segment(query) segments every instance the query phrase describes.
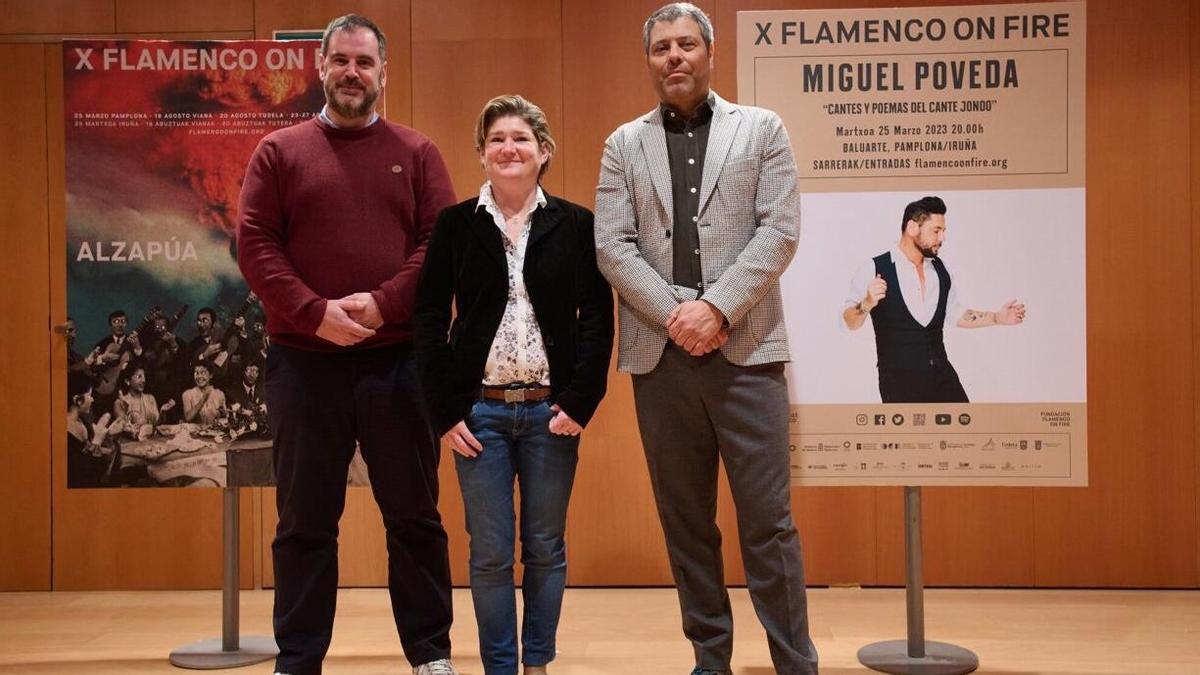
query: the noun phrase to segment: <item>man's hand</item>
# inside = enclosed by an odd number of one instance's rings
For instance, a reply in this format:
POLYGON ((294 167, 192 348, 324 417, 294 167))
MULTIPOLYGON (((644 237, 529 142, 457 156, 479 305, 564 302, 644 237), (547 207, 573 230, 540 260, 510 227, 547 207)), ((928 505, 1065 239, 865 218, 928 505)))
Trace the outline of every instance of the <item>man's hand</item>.
POLYGON ((696 300, 682 303, 675 308, 669 316, 666 326, 673 341, 685 350, 694 355, 701 355, 710 351, 707 347, 723 326, 724 317, 716 307, 704 300, 696 300))
POLYGON ((875 277, 868 285, 866 294, 861 302, 862 309, 869 313, 872 310, 885 298, 887 290, 887 283, 879 273, 875 277))
POLYGON ((557 414, 549 421, 549 430, 556 435, 567 435, 572 436, 579 435, 582 431, 582 426, 573 420, 566 412, 561 409, 559 405, 553 404, 550 410, 557 414))
POLYGON ((1014 325, 1022 323, 1024 320, 1026 311, 1024 304, 1018 303, 1015 299, 1005 304, 996 313, 996 323, 1000 325, 1014 325))
POLYGON ((363 301, 348 299, 354 296, 348 296, 348 298, 327 301, 324 317, 316 332, 317 336, 339 346, 350 346, 358 343, 374 335, 375 331, 362 325, 350 317, 350 312, 362 313, 365 309, 363 301))
POLYGON ((471 432, 464 421, 460 421, 442 436, 442 441, 448 444, 452 450, 465 457, 472 458, 477 456, 483 449, 481 444, 471 432))
POLYGON ((698 354, 694 353, 692 354, 697 356, 717 350, 725 344, 729 338, 729 334, 727 329, 722 327, 714 337, 709 342, 704 345, 704 351, 698 354))
POLYGON ((347 310, 348 316, 362 326, 373 330, 378 328, 384 323, 382 315, 372 294, 368 292, 361 292, 344 297, 341 301, 353 301, 361 304, 363 309, 355 310, 347 310))

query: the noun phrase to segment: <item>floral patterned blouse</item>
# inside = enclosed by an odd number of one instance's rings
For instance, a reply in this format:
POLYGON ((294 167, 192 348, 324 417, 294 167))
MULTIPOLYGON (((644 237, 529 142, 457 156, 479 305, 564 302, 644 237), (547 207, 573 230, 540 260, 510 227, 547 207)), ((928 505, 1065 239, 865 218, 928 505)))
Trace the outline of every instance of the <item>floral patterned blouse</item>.
MULTIPOLYGON (((501 322, 492 343, 484 371, 483 385, 507 385, 516 383, 549 385, 549 365, 541 334, 523 278, 524 259, 531 227, 532 213, 527 214, 517 242, 510 241, 506 231, 505 218, 493 199, 490 181, 481 186, 478 205, 489 213, 500 230, 506 256, 508 272, 508 299, 501 322)), ((539 185, 537 192, 535 209, 547 205, 546 197, 539 185)))

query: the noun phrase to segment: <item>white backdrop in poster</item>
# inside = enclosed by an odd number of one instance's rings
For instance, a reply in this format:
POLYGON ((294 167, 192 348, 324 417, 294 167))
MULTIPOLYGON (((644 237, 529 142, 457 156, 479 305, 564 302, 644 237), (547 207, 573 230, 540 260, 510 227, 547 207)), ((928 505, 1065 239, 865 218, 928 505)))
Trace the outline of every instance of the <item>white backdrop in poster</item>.
POLYGON ((952 327, 948 316, 945 339, 948 353, 972 402, 996 403, 1086 400, 1086 309, 1084 305, 1084 189, 945 191, 931 189, 924 192, 824 193, 803 195, 799 251, 782 280, 792 357, 789 376, 792 401, 801 404, 864 403, 879 402, 873 329, 868 321, 859 331, 848 331, 840 319, 855 271, 897 243, 904 205, 927 194, 941 196, 947 205, 947 238, 940 252, 964 309, 995 310, 1013 298, 1027 305, 1026 321, 1021 325, 966 329, 952 327))

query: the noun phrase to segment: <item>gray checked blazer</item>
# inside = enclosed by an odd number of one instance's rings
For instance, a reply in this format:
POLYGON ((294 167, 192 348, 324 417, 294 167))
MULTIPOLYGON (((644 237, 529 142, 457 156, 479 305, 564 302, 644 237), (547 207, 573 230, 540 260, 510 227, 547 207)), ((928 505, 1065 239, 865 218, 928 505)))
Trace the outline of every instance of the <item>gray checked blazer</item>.
MULTIPOLYGON (((799 197, 796 168, 787 133, 778 115, 766 109, 733 104, 710 92, 709 100, 713 111, 701 183, 698 223, 705 300, 723 312, 730 325, 730 340, 720 349, 730 362, 743 366, 790 360, 778 280, 795 253, 799 222, 799 197)), ((664 324, 677 304, 697 298, 697 290, 673 285, 672 241, 666 234, 673 225, 672 185, 662 115, 660 107, 618 128, 606 141, 596 198, 595 235, 599 268, 619 294, 619 370, 641 375, 656 367, 669 336, 664 324)))

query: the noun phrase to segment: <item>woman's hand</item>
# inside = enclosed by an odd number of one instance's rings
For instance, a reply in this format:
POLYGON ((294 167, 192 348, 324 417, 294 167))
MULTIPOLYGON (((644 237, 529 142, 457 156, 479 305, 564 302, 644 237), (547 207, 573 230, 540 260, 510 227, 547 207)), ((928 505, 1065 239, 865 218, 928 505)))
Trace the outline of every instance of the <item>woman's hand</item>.
POLYGON ((582 431, 582 426, 576 422, 556 404, 551 406, 551 411, 557 414, 549 421, 549 430, 553 433, 559 435, 568 435, 572 436, 579 435, 582 431))
POLYGON ((110 436, 118 435, 125 427, 126 421, 126 417, 120 416, 113 419, 111 413, 104 413, 93 425, 93 437, 91 443, 96 449, 97 456, 104 454, 108 454, 109 450, 101 449, 110 436))
POLYGON ((457 453, 469 458, 477 457, 482 450, 482 445, 471 432, 464 421, 460 421, 442 436, 442 441, 446 443, 457 453))

